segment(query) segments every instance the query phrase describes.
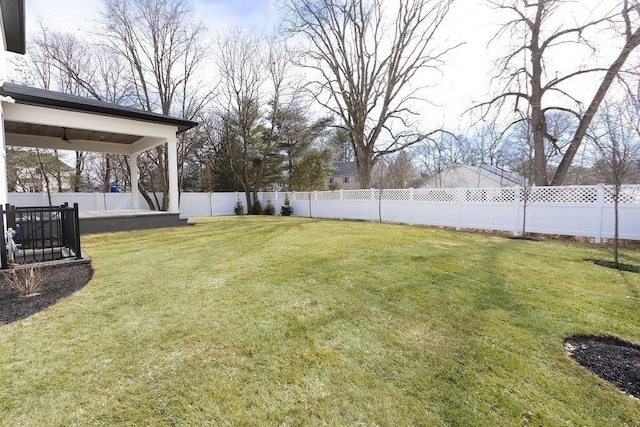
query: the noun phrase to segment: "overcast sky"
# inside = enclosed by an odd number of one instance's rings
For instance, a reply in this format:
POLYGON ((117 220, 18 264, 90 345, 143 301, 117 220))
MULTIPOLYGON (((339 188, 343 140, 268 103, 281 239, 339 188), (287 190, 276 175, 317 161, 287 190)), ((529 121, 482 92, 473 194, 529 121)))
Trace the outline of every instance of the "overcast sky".
MULTIPOLYGON (((67 0, 63 1, 41 0, 27 0, 26 8, 27 31, 38 28, 38 20, 43 21, 48 27, 74 31, 80 31, 91 28, 91 21, 96 19, 102 2, 101 0, 67 0)), ((220 26, 234 23, 245 24, 250 26, 263 25, 270 22, 275 15, 275 9, 271 4, 271 0, 192 0, 197 17, 203 20, 210 29, 220 26)))
MULTIPOLYGON (((460 121, 463 112, 476 103, 487 99, 490 95, 490 80, 494 72, 494 62, 500 52, 495 46, 489 51, 486 45, 498 28, 500 17, 481 0, 458 0, 450 12, 443 35, 450 44, 465 43, 449 55, 436 84, 426 92, 435 105, 424 108, 422 120, 436 127, 442 126, 466 128, 471 120, 467 117, 460 121)), ((277 22, 278 14, 275 0, 193 0, 197 18, 201 19, 212 33, 226 26, 237 24, 252 28, 273 26, 277 22)), ((81 36, 88 33, 98 16, 101 0, 70 0, 62 1, 40 0, 30 0, 26 2, 27 33, 38 30, 40 21, 49 28, 73 32, 81 36)), ((580 4, 582 13, 589 15, 597 8, 612 4, 616 0, 579 0, 574 4, 580 4)), ((571 52, 567 50, 559 60, 554 72, 562 72, 562 63, 570 62, 571 52)), ((572 20, 572 16, 562 16, 558 22, 572 20)), ((584 87, 583 93, 589 92, 589 87, 584 87)))

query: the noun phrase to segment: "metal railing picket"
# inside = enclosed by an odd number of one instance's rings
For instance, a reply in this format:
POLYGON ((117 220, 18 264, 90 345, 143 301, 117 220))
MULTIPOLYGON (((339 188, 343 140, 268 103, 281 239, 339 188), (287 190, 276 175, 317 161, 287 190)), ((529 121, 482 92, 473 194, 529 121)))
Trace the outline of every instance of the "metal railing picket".
POLYGON ((0 263, 2 269, 9 268, 6 243, 8 228, 12 228, 16 232, 13 238, 20 249, 16 260, 24 263, 45 261, 69 258, 82 259, 80 246, 79 223, 79 212, 77 203, 72 207, 65 203, 64 205, 52 207, 23 207, 17 208, 8 204, 4 208, 0 207, 0 216, 3 221, 3 236, 0 246, 0 263))

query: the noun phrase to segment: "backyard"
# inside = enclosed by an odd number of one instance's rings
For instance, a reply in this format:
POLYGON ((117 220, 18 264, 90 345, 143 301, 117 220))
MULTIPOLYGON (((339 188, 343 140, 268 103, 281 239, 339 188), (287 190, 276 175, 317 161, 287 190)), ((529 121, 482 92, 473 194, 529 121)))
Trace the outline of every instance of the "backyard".
MULTIPOLYGON (((94 275, 86 286, 43 311, 0 327, 0 424, 7 425, 342 425, 514 426, 521 425, 631 426, 640 425, 640 402, 585 369, 564 354, 563 338, 576 333, 613 335, 640 344, 640 274, 598 266, 584 259, 611 259, 610 247, 576 242, 514 240, 504 236, 368 222, 318 220, 276 217, 202 218, 190 227, 84 236, 83 249, 92 259, 94 275)), ((640 266, 640 248, 628 247, 622 249, 620 262, 640 266)))

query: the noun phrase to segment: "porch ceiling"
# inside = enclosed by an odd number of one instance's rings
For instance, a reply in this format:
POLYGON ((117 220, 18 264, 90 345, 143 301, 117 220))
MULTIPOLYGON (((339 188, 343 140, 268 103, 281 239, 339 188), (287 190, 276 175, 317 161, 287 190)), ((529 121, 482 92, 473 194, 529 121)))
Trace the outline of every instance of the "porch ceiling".
MULTIPOLYGON (((73 149, 72 145, 74 140, 83 140, 104 142, 131 145, 143 138, 141 136, 110 132, 71 128, 66 128, 66 136, 68 139, 69 149, 73 149)), ((5 133, 12 134, 49 137, 62 139, 65 134, 64 128, 60 126, 52 126, 12 121, 5 121, 5 133)))

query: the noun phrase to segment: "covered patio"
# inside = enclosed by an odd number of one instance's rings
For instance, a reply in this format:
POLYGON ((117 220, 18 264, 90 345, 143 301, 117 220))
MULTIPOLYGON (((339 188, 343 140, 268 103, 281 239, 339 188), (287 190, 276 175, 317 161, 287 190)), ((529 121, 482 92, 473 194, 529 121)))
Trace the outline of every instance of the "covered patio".
POLYGON ((194 122, 62 93, 19 85, 7 82, 7 51, 23 55, 26 51, 25 10, 24 0, 0 0, 0 35, 2 42, 0 49, 0 214, 2 225, 2 237, 0 241, 0 254, 1 268, 11 267, 20 259, 25 263, 64 259, 82 260, 79 232, 96 232, 172 226, 187 223, 179 218, 179 201, 177 153, 177 135, 198 125, 194 122), (129 156, 131 192, 130 204, 107 214, 106 195, 103 206, 104 212, 88 212, 87 205, 100 209, 98 204, 86 204, 87 199, 77 197, 80 193, 59 193, 55 203, 52 198, 13 197, 9 201, 7 171, 7 146, 118 154, 129 156), (167 212, 143 210, 140 205, 138 157, 143 152, 167 144, 167 172, 168 192, 164 194, 167 212))
MULTIPOLYGON (((131 188, 133 195, 133 210, 139 210, 138 170, 136 167, 138 154, 164 144, 168 147, 169 213, 178 213, 177 134, 196 126, 196 122, 171 117, 66 94, 8 83, 4 83, 0 90, 4 130, 3 134, 5 145, 11 146, 96 152, 129 155, 131 167, 131 188)), ((0 187, 0 203, 7 203, 6 166, 6 157, 1 155, 0 166, 0 177, 5 180, 0 187)))

